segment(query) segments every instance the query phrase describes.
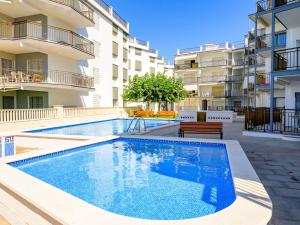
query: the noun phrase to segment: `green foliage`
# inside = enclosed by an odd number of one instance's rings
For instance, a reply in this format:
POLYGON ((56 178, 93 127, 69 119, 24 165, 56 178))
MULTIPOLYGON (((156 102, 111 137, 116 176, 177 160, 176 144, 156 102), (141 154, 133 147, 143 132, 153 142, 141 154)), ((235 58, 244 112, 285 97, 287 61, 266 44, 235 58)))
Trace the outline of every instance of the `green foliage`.
POLYGON ((170 78, 165 75, 161 73, 156 74, 146 74, 142 76, 135 75, 134 77, 129 79, 129 85, 125 88, 123 98, 125 101, 136 102, 146 102, 148 106, 151 103, 160 103, 164 102, 169 103, 177 102, 184 99, 186 96, 186 92, 184 89, 183 83, 181 81, 174 78, 170 78))

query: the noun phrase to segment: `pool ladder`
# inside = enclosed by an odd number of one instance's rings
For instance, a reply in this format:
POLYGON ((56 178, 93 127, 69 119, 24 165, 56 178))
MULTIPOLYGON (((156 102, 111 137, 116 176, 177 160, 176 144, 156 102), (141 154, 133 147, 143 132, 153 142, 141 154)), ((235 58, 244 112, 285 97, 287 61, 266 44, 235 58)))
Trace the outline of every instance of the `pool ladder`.
POLYGON ((142 129, 142 124, 143 126, 143 131, 146 131, 146 123, 144 118, 138 118, 134 117, 131 121, 127 130, 127 133, 132 134, 136 134, 135 131, 138 131, 138 133, 141 133, 142 129))

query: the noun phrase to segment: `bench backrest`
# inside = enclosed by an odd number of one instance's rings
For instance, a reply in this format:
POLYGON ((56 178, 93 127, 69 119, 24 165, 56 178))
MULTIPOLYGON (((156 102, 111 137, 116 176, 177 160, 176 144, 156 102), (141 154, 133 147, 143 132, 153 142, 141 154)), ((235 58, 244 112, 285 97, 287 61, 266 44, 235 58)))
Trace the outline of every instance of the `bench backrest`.
POLYGON ((223 127, 223 123, 219 122, 181 122, 180 124, 180 128, 185 129, 222 129, 223 127))

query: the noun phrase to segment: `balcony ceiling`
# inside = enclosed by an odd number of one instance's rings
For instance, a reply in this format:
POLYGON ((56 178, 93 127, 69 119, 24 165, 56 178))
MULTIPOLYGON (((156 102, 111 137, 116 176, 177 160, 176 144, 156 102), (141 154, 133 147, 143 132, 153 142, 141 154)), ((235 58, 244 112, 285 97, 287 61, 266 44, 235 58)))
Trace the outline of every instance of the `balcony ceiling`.
POLYGON ((94 25, 94 23, 69 6, 68 6, 58 3, 53 2, 49 0, 25 0, 27 4, 35 8, 39 11, 43 13, 43 14, 50 15, 59 19, 72 26, 73 27, 78 28, 89 27, 94 25))
MULTIPOLYGON (((258 21, 258 23, 261 27, 262 28, 271 26, 272 22, 272 14, 270 13, 266 14, 263 14, 258 21)), ((276 21, 275 28, 275 32, 279 32, 285 30, 285 28, 277 19, 276 21)), ((255 14, 254 14, 250 16, 250 19, 254 21, 255 21, 255 14)))
POLYGON ((284 25, 288 28, 292 28, 299 27, 300 25, 299 23, 300 19, 300 8, 294 8, 294 9, 287 11, 282 12, 277 14, 277 18, 278 17, 280 21, 282 21, 284 25))
POLYGON ((29 39, 25 39, 23 40, 0 40, 0 47, 1 51, 2 51, 14 54, 18 54, 36 52, 42 52, 46 54, 56 54, 77 60, 91 59, 95 57, 91 55, 76 49, 70 46, 67 46, 54 43, 36 40, 29 39))
POLYGON ((12 0, 12 2, 10 3, 6 3, 0 2, 0 13, 2 13, 12 18, 22 17, 31 15, 40 13, 39 12, 39 11, 28 5, 23 3, 20 3, 19 0, 12 0))
POLYGON ((0 3, 0 12, 12 18, 15 18, 39 14, 49 15, 55 17, 69 25, 75 28, 80 28, 92 26, 95 24, 93 22, 82 15, 75 10, 68 6, 50 1, 51 0, 24 0, 21 2, 18 0, 12 0, 12 3, 0 3))

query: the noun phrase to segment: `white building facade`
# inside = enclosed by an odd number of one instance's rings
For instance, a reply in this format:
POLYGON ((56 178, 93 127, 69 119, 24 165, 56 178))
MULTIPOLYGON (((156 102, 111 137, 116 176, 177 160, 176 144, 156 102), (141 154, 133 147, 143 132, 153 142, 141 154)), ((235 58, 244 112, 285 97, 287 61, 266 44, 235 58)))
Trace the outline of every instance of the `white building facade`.
POLYGON ((72 1, 62 0, 30 0, 24 1, 13 0, 5 2, 0 2, 0 109, 27 108, 45 108, 60 105, 67 107, 123 107, 122 93, 129 76, 129 45, 129 24, 114 10, 102 0, 76 0, 72 1))
POLYGON ((227 42, 223 44, 206 44, 199 47, 179 50, 175 56, 175 77, 182 80, 188 93, 188 97, 177 105, 178 110, 229 110, 240 109, 243 105, 243 86, 242 86, 244 74, 244 44, 232 44, 227 42))
POLYGON ((154 49, 151 49, 150 46, 149 41, 143 41, 133 37, 130 37, 129 42, 129 72, 130 76, 132 76, 137 75, 142 76, 148 73, 148 74, 163 73, 167 75, 169 77, 173 77, 173 72, 174 66, 172 65, 166 60, 158 54, 158 50, 154 49))

